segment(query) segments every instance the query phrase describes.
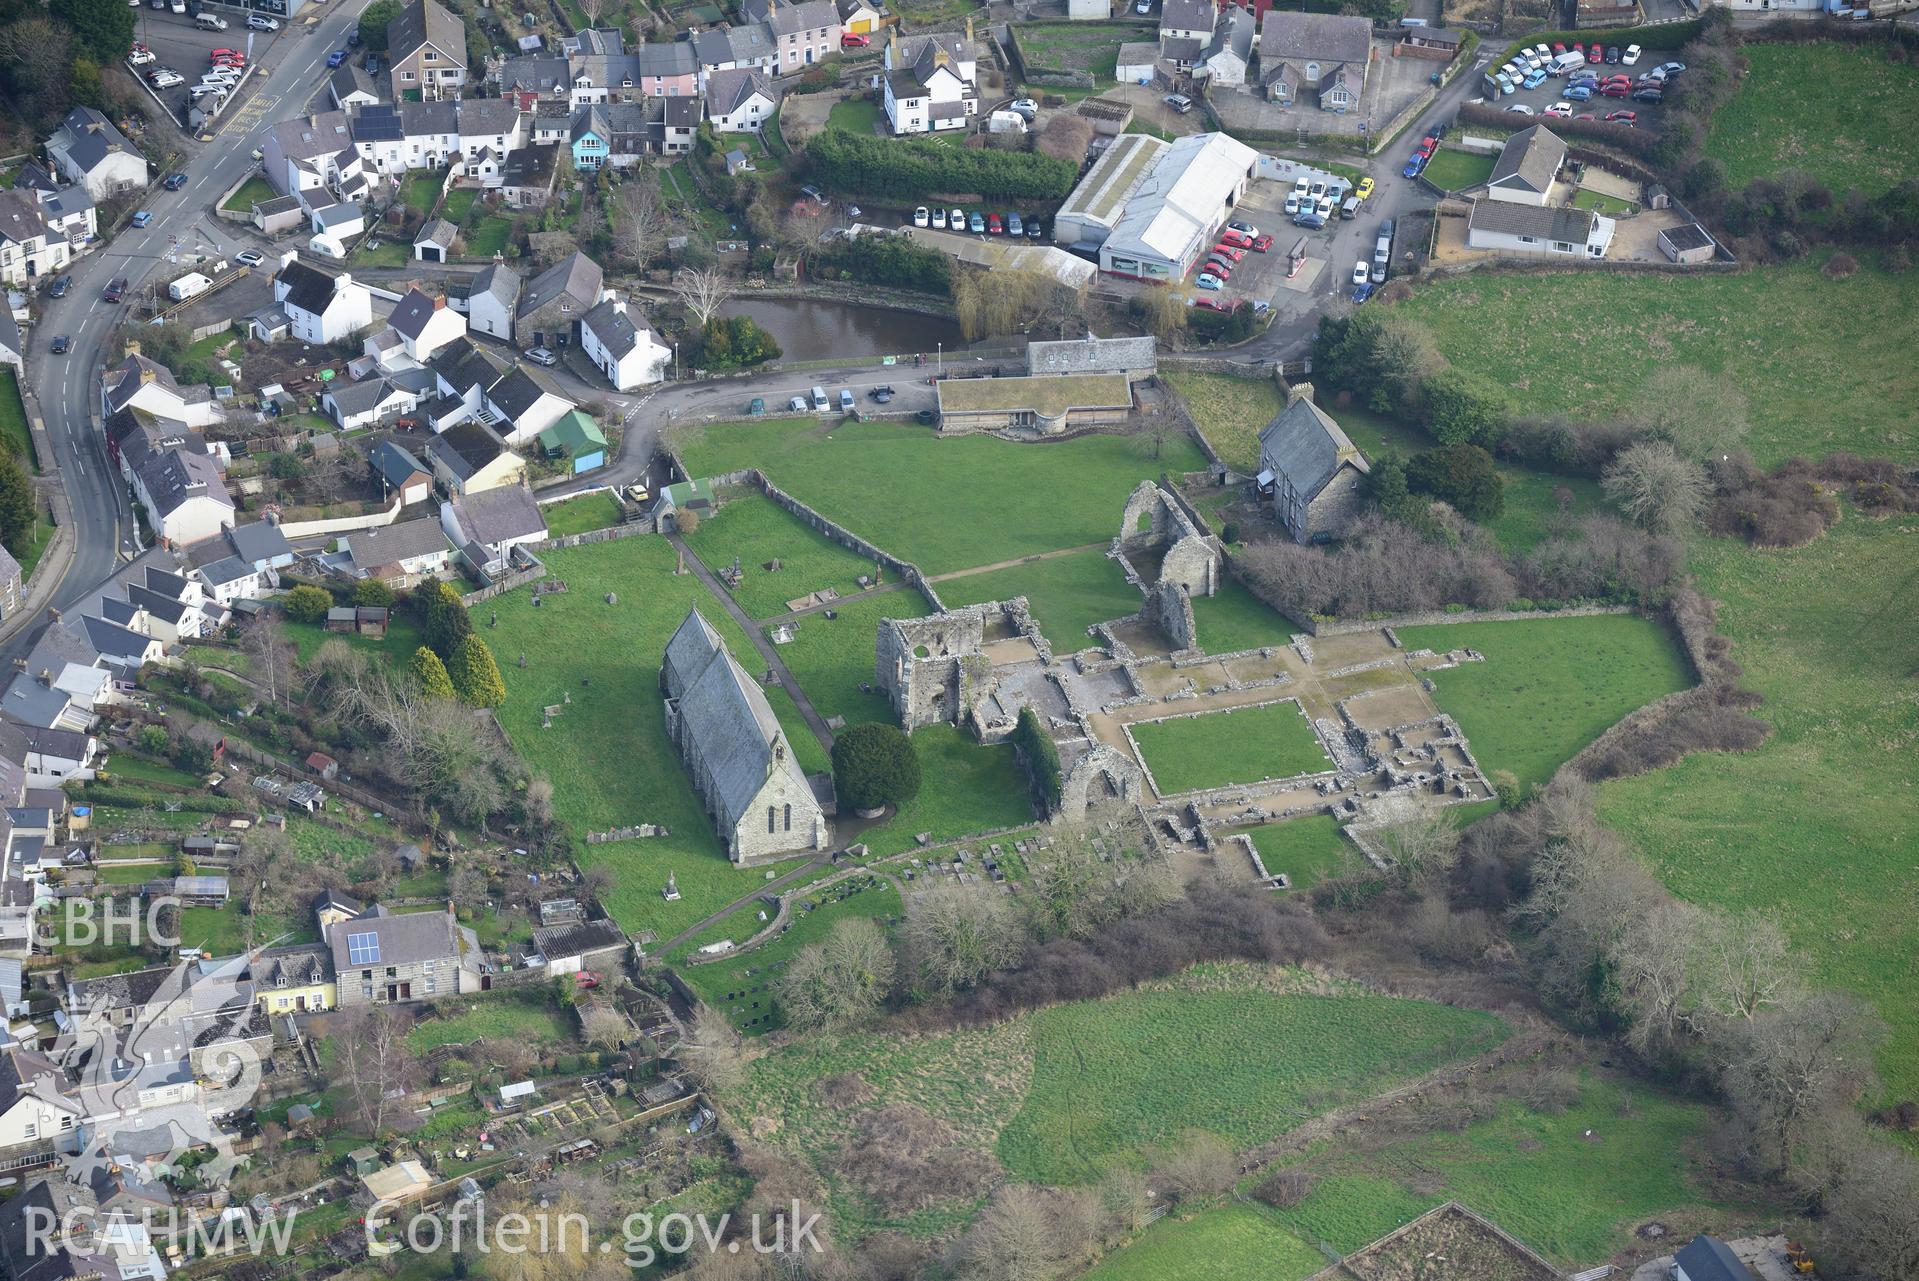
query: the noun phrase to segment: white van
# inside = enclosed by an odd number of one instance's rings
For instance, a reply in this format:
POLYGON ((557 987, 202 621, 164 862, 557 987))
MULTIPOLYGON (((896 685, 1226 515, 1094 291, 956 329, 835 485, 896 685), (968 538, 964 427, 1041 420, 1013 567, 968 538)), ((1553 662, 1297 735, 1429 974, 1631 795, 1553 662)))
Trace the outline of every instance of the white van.
POLYGON ((829 413, 831 407, 824 388, 820 386, 814 386, 811 391, 812 399, 815 412, 820 413, 829 413))
POLYGON ((842 414, 853 414, 855 407, 855 400, 850 390, 842 388, 839 393, 839 409, 842 414))
POLYGON ((202 13, 195 17, 194 24, 198 29, 208 31, 223 31, 227 29, 229 24, 225 19, 212 14, 202 13))
POLYGON ((1587 65, 1587 60, 1581 53, 1567 52, 1556 56, 1553 62, 1553 75, 1563 75, 1574 69, 1587 65))

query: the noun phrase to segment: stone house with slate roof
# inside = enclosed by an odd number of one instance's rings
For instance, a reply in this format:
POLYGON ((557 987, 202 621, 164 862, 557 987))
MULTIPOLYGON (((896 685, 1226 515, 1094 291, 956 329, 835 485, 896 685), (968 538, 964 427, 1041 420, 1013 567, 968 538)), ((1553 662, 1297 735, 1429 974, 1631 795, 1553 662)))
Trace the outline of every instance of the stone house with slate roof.
POLYGON ((1368 462, 1335 421, 1314 403, 1311 384, 1299 384, 1289 389, 1289 404, 1259 433, 1261 470, 1256 479, 1261 495, 1272 503, 1274 517, 1297 543, 1307 543, 1344 537, 1364 510, 1363 480, 1371 472, 1368 462))
POLYGON ((1322 110, 1341 114, 1358 112, 1362 107, 1371 62, 1371 23, 1364 17, 1271 10, 1262 19, 1258 44, 1260 86, 1269 100, 1290 107, 1308 101, 1322 110))
POLYGON ((762 690, 732 656, 719 636, 696 609, 690 611, 665 648, 660 677, 668 731, 732 861, 742 864, 799 850, 825 849, 829 839, 827 819, 762 690))
POLYGON ((486 985, 481 949, 474 931, 458 924, 449 910, 392 914, 377 905, 362 914, 327 926, 324 932, 335 975, 339 1008, 427 1000, 482 991, 486 985))
POLYGON ((607 296, 602 269, 592 258, 577 252, 529 280, 518 295, 513 321, 513 340, 516 345, 557 347, 570 344, 582 317, 607 296))

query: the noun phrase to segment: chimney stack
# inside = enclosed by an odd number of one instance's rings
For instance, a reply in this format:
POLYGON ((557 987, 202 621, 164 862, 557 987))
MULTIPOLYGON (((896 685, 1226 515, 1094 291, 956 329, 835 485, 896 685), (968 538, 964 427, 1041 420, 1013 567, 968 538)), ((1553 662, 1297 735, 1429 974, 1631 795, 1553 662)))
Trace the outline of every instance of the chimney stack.
POLYGON ((1309 403, 1314 403, 1315 391, 1313 384, 1309 381, 1289 384, 1287 388, 1287 402, 1289 406, 1299 401, 1303 400, 1309 403))

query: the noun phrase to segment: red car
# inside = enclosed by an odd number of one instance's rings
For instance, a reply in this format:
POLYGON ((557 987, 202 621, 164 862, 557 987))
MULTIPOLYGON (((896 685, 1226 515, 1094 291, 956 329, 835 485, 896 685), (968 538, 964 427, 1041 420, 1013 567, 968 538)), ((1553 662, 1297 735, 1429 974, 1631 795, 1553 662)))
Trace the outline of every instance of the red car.
POLYGON ((1212 297, 1200 297, 1193 300, 1193 306, 1217 312, 1225 313, 1231 310, 1223 301, 1212 297))
POLYGON ((859 48, 871 46, 870 36, 859 33, 847 32, 842 35, 841 40, 842 48, 859 48))
POLYGON ((1271 235, 1262 234, 1254 239, 1249 247, 1253 252, 1262 253, 1269 251, 1273 243, 1273 239, 1271 235))
POLYGON ((588 970, 579 970, 575 976, 575 986, 582 990, 590 990, 599 987, 603 979, 596 972, 588 970))
POLYGON ((1251 247, 1253 242, 1252 238, 1233 230, 1229 229, 1222 232, 1219 237, 1219 241, 1231 247, 1243 249, 1251 247))
POLYGON ((237 55, 239 51, 223 48, 211 49, 211 56, 216 57, 237 55))
POLYGON ((1604 117, 1605 121, 1631 124, 1635 124, 1637 119, 1637 112, 1630 110, 1619 110, 1610 113, 1604 117))
POLYGON ((1203 270, 1217 276, 1223 280, 1230 279, 1233 265, 1220 258, 1209 258, 1203 266, 1203 270))
POLYGON ((1422 140, 1417 149, 1419 154, 1426 156, 1430 158, 1436 149, 1438 140, 1435 136, 1427 135, 1422 140))
POLYGON ((1599 64, 1604 62, 1604 50, 1602 45, 1595 43, 1587 51, 1587 59, 1589 64, 1599 64))
POLYGON ((1585 48, 1582 42, 1574 42, 1569 47, 1568 51, 1579 54, 1583 57, 1585 54, 1585 48))
POLYGON ((1211 254, 1234 263, 1240 262, 1244 259, 1245 250, 1222 244, 1213 246, 1211 254))
POLYGON ((987 219, 987 229, 989 234, 1003 234, 1004 226, 1001 217, 998 213, 989 213, 987 219))
POLYGON ((1613 82, 1602 85, 1599 91, 1602 96, 1617 97, 1627 97, 1632 93, 1632 86, 1627 83, 1613 82))
POLYGON ((1555 42, 1550 46, 1555 57, 1562 55, 1567 51, 1567 46, 1562 42, 1555 42))

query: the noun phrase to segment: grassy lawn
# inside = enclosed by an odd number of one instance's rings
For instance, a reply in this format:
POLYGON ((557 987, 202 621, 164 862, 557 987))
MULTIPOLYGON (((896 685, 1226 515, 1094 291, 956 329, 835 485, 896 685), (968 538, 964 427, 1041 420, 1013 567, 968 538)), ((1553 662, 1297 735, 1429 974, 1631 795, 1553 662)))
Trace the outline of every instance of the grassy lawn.
POLYGON ((1027 779, 1010 745, 983 746, 949 724, 923 727, 911 735, 921 761, 923 781, 920 793, 884 823, 860 834, 876 855, 896 854, 915 847, 917 834, 927 832, 934 841, 951 840, 974 833, 1007 828, 1031 822, 1034 818, 1027 779))
MULTIPOLYGON (((431 209, 444 180, 443 174, 431 171, 417 170, 407 174, 400 185, 399 200, 414 216, 424 218, 431 209)), ((470 197, 465 204, 470 207, 470 197)))
MULTIPOLYGON (((441 208, 441 216, 457 225, 465 225, 480 197, 477 189, 456 187, 448 193, 445 201, 441 208)), ((429 176, 433 188, 437 190, 439 180, 434 176, 429 176)), ((429 196, 428 204, 429 208, 432 200, 429 196)))
POLYGON ((1160 721, 1136 722, 1128 727, 1163 795, 1325 771, 1331 764, 1317 736, 1296 702, 1287 701, 1160 721))
MULTIPOLYGON (((898 724, 887 697, 878 692, 864 693, 858 687, 875 681, 875 641, 880 619, 924 617, 934 611, 917 590, 902 590, 851 602, 834 610, 835 619, 818 612, 797 621, 794 640, 776 649, 822 717, 843 716, 848 724, 876 721, 898 724)), ((755 675, 763 666, 757 655, 742 656, 742 664, 755 675)))
POLYGON ((1885 192, 1903 176, 1919 170, 1919 134, 1907 126, 1919 115, 1919 70, 1889 62, 1883 46, 1830 43, 1754 44, 1740 50, 1749 67, 1735 94, 1714 115, 1704 149, 1725 164, 1729 185, 1738 189, 1754 179, 1797 169, 1829 187, 1837 198, 1854 186, 1871 197, 1885 192), (1845 85, 1845 93, 1825 92, 1831 85, 1845 85))
POLYGON ((868 98, 855 98, 836 103, 830 110, 827 121, 828 127, 860 134, 872 134, 879 130, 884 116, 883 110, 879 104, 868 98))
MULTIPOLYGON (((855 879, 818 894, 799 894, 788 927, 778 938, 755 950, 707 964, 679 966, 677 972, 704 1001, 725 1013, 737 1028, 757 1035, 784 1026, 779 1006, 769 989, 777 974, 800 948, 825 938, 838 922, 857 916, 895 921, 902 913, 899 891, 882 879, 855 879)), ((751 909, 746 910, 748 936, 762 926, 751 909)))
POLYGON ((355 633, 327 633, 322 625, 284 621, 285 634, 295 645, 299 662, 303 665, 310 662, 320 646, 330 640, 341 640, 353 648, 384 656, 394 662, 404 665, 425 641, 424 634, 410 615, 403 610, 396 608, 389 613, 388 633, 384 638, 363 637, 355 633))
POLYGON ((1643 851, 1679 896, 1733 910, 1774 909, 1819 983, 1851 990, 1875 1003, 1893 1030, 1877 1061, 1891 1100, 1919 1096, 1919 918, 1910 910, 1919 882, 1913 797, 1919 790, 1912 675, 1919 667, 1919 635, 1912 627, 1913 555, 1919 515, 1872 522, 1850 514, 1820 540, 1795 550, 1763 552, 1724 542, 1695 540, 1690 561, 1704 593, 1720 602, 1720 630, 1731 638, 1747 684, 1767 700, 1757 714, 1772 723, 1776 735, 1755 753, 1696 755, 1671 768, 1602 788, 1601 815, 1643 851))
POLYGON ((620 512, 618 502, 609 492, 599 491, 541 507, 549 533, 555 537, 587 532, 609 527, 619 522, 620 512))
POLYGON ((824 536, 770 500, 755 493, 726 502, 718 511, 706 518, 687 544, 716 575, 738 558, 744 576, 731 594, 751 618, 771 618, 788 612, 787 601, 828 587, 845 596, 862 590, 857 577, 876 573, 876 564, 824 536), (780 569, 770 573, 764 565, 777 559, 780 569))
POLYGON ((264 177, 256 175, 247 179, 235 193, 222 203, 221 208, 226 211, 250 214, 254 205, 271 199, 277 194, 264 177))
POLYGON ((1328 1261, 1319 1251, 1280 1226, 1272 1210, 1256 1204, 1236 1203, 1203 1211, 1188 1219, 1165 1218, 1150 1226, 1135 1242, 1108 1256, 1082 1277, 1082 1281, 1300 1281, 1326 1267, 1328 1261))
POLYGON ((109 774, 112 779, 166 784, 197 789, 202 786, 202 779, 177 769, 170 765, 124 752, 116 752, 109 760, 107 767, 101 772, 109 774))
POLYGON ((1826 279, 1812 261, 1725 276, 1483 274, 1425 285, 1402 308, 1431 327, 1443 353, 1456 365, 1487 375, 1523 397, 1527 413, 1606 417, 1628 413, 1650 369, 1680 360, 1725 375, 1748 396, 1756 412, 1749 446, 1762 465, 1839 450, 1919 462, 1919 366, 1907 358, 1908 335, 1919 328, 1919 291, 1863 254, 1859 273, 1843 280, 1826 279), (1780 359, 1780 352, 1819 351, 1820 377, 1808 377, 1800 362, 1780 359), (1583 322, 1569 330, 1562 322, 1575 306, 1583 322), (1846 343, 1829 343, 1832 332, 1848 333, 1846 343))
POLYGON ((1404 628, 1397 633, 1407 650, 1474 648, 1487 660, 1431 673, 1439 706, 1459 721, 1482 768, 1511 770, 1523 784, 1544 783, 1565 760, 1631 711, 1694 682, 1683 656, 1660 624, 1630 614, 1404 628))
POLYGON ((1598 483, 1590 478, 1566 476, 1502 466, 1499 471, 1504 483, 1505 508, 1501 515, 1486 523, 1486 527, 1509 553, 1523 555, 1551 536, 1561 519, 1563 498, 1564 519, 1571 523, 1586 515, 1610 509, 1598 483))
POLYGON ((713 205, 691 173, 690 157, 682 157, 666 170, 666 180, 659 186, 669 208, 675 210, 685 222, 687 231, 693 234, 703 234, 716 239, 723 238, 737 229, 728 216, 713 205))
POLYGON ((1072 653, 1092 643, 1086 632, 1093 624, 1135 614, 1143 601, 1139 590, 1127 582, 1123 569, 1102 550, 1091 550, 1035 561, 1009 568, 940 581, 936 588, 949 607, 1027 596, 1034 619, 1058 654, 1072 653))
POLYGON ((1172 441, 1159 461, 1143 458, 1124 437, 1092 436, 1035 447, 982 436, 942 440, 924 428, 879 423, 839 425, 823 436, 816 418, 714 426, 696 430, 683 445, 685 462, 695 476, 717 475, 751 466, 761 467, 778 485, 882 547, 933 574, 975 568, 1043 551, 1110 541, 1128 494, 1141 481, 1165 471, 1199 470, 1204 461, 1197 447, 1184 439, 1172 441))
POLYGON ((467 259, 490 259, 505 249, 514 227, 514 218, 504 214, 489 214, 464 233, 467 259))
POLYGON ((1745 1208, 1718 1200, 1694 1181, 1690 1155, 1703 1144, 1712 1119, 1707 1109, 1635 1083, 1629 1088, 1596 1078, 1586 1080, 1579 1103, 1555 1116, 1513 1106, 1458 1133, 1441 1130, 1380 1146, 1324 1148, 1300 1164, 1321 1177, 1311 1195, 1274 1217, 1305 1239, 1348 1254, 1447 1199, 1457 1199, 1563 1266, 1590 1266, 1633 1244, 1632 1227, 1647 1217, 1731 1234, 1727 1220, 1740 1221, 1745 1208))
POLYGON ((1635 203, 1594 190, 1581 188, 1576 193, 1572 204, 1577 208, 1594 210, 1606 216, 1619 216, 1627 213, 1636 208, 1635 203))
POLYGON ((1460 191, 1485 183, 1490 178, 1496 162, 1496 154, 1479 154, 1448 148, 1441 148, 1434 155, 1424 171, 1424 177, 1446 191, 1460 191))
POLYGON ((1102 84, 1114 81, 1120 44, 1129 41, 1152 41, 1155 37, 1155 28, 1144 25, 1118 27, 1106 24, 1091 25, 1070 23, 1027 23, 1016 28, 1019 45, 1029 67, 1035 70, 1088 71, 1102 84))
POLYGON ((44 518, 36 518, 31 543, 11 550, 21 570, 23 585, 41 559, 50 544, 55 527, 44 518))
POLYGON ((1295 627, 1293 622, 1261 601, 1231 575, 1222 575, 1218 591, 1213 597, 1193 597, 1192 604, 1200 648, 1210 653, 1227 653, 1273 645, 1286 645, 1295 627))
POLYGON ((10 364, 0 364, 0 443, 19 460, 30 472, 38 470, 37 456, 33 446, 17 372, 10 364))
MULTIPOLYGON (((658 666, 665 644, 691 607, 697 605, 750 670, 756 665, 751 646, 694 575, 675 575, 675 554, 662 539, 636 538, 550 551, 545 557, 555 576, 569 583, 569 592, 548 595, 536 610, 527 591, 506 594, 476 612, 475 624, 497 655, 509 698, 498 711, 501 724, 531 768, 556 782, 555 810, 580 838, 593 831, 646 822, 667 826, 671 836, 579 847, 583 864, 608 868, 616 883, 605 899, 617 922, 630 931, 652 928, 667 936, 750 892, 763 880, 763 869, 736 869, 727 858, 666 734, 658 691, 658 666), (675 873, 682 900, 667 904, 659 894, 669 871, 675 873), (543 730, 543 707, 573 699, 543 730), (500 626, 489 629, 486 617, 497 607, 500 626), (605 604, 607 592, 617 593, 618 605, 605 604)), ((798 753, 801 736, 794 721, 784 721, 798 753)))
POLYGON ((1340 875, 1359 867, 1362 863, 1354 847, 1341 834, 1339 824, 1329 815, 1309 815, 1283 822, 1267 824, 1247 830, 1269 874, 1285 873, 1296 889, 1310 889, 1321 880, 1340 875))
POLYGON ((413 1028, 407 1035, 408 1048, 415 1054, 423 1054, 441 1045, 465 1045, 477 1040, 514 1041, 537 1046, 562 1044, 573 1040, 569 1017, 547 999, 547 991, 535 988, 527 995, 507 994, 474 998, 464 1012, 432 1019, 413 1028))
POLYGON ((1229 375, 1184 372, 1161 376, 1185 401, 1194 421, 1223 460, 1235 470, 1249 474, 1256 472, 1259 455, 1258 433, 1286 406, 1285 395, 1275 380, 1238 378, 1229 375))
POLYGON ((362 242, 352 255, 352 262, 357 266, 392 268, 404 267, 412 258, 411 243, 404 237, 380 236, 376 247, 372 245, 372 238, 362 242))
POLYGON ((1319 1111, 1499 1044, 1508 1031, 1492 1014, 1334 989, 1290 972, 1251 966, 1210 966, 1112 998, 1052 1007, 985 1028, 911 1037, 813 1036, 756 1061, 733 1102, 739 1115, 763 1119, 771 1139, 822 1170, 839 1233, 851 1240, 892 1222, 920 1235, 944 1229, 978 1205, 979 1189, 956 1188, 950 1201, 912 1215, 890 1211, 841 1181, 835 1159, 859 1120, 856 1111, 821 1105, 816 1084, 825 1077, 856 1073, 871 1095, 864 1109, 911 1104, 951 1127, 950 1147, 996 1159, 1012 1179, 1055 1184, 1090 1182, 1115 1164, 1138 1164, 1148 1148, 1201 1126, 1242 1148, 1271 1138, 1319 1111))
MULTIPOLYGON (((179 931, 182 947, 200 947, 222 957, 238 952, 247 947, 246 928, 248 918, 242 915, 237 905, 229 904, 226 908, 186 907, 181 909, 179 931)), ((150 875, 166 871, 162 868, 142 869, 150 875)))

